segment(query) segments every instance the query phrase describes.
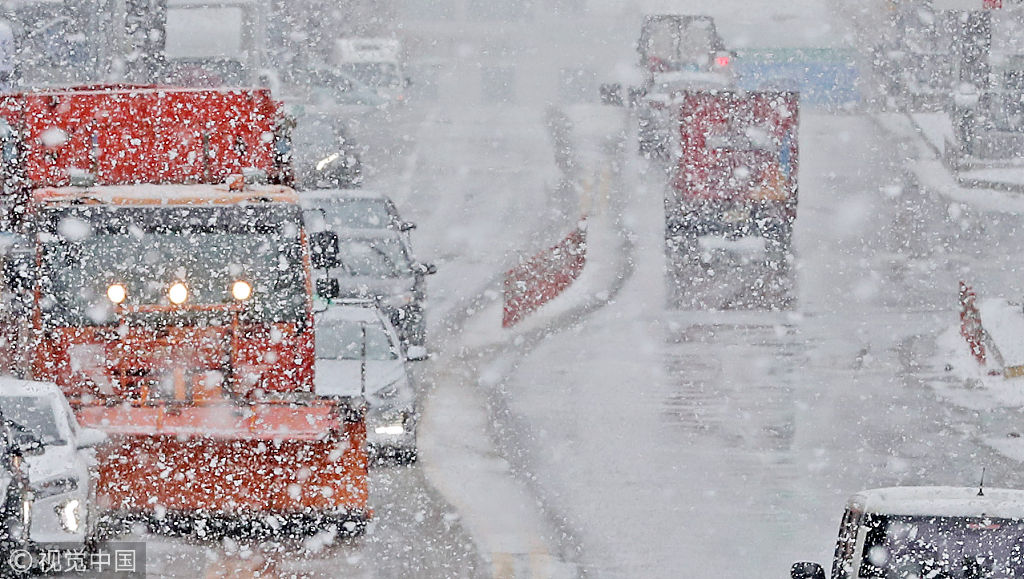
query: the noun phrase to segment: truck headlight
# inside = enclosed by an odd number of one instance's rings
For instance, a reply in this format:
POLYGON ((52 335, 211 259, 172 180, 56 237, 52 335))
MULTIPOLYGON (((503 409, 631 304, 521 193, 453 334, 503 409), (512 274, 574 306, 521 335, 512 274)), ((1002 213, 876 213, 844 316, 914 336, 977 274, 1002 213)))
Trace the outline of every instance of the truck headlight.
POLYGON ((78 499, 71 499, 58 505, 55 509, 58 515, 62 528, 66 531, 72 533, 78 533, 81 524, 80 515, 80 508, 81 504, 78 499))
POLYGON ((185 302, 188 298, 189 291, 185 284, 181 282, 175 282, 168 290, 168 298, 174 305, 179 305, 185 302))
POLYGON ((252 295, 252 286, 247 282, 243 280, 237 280, 232 286, 231 292, 233 297, 238 301, 244 301, 249 299, 252 295))
POLYGON ((125 286, 119 283, 115 283, 108 286, 106 293, 109 300, 115 305, 120 304, 126 299, 127 294, 125 286))

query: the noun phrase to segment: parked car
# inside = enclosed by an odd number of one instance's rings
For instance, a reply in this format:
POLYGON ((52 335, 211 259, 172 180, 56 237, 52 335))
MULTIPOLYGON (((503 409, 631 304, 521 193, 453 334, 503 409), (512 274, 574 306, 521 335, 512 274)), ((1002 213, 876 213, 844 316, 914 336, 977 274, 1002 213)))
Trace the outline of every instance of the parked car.
MULTIPOLYGON (((831 575, 831 579, 851 579, 855 577, 902 578, 920 577, 977 579, 991 577, 1019 577, 1024 575, 1024 490, 941 487, 897 487, 863 491, 850 498, 841 522, 831 575)), ((791 579, 824 579, 827 575, 820 564, 800 561, 792 566, 791 579)))
POLYGON ((312 233, 329 232, 335 236, 338 249, 337 258, 326 264, 314 264, 317 268, 314 276, 318 284, 331 280, 337 280, 337 295, 325 296, 331 298, 376 300, 384 311, 388 313, 405 346, 426 346, 426 327, 424 309, 426 298, 426 276, 437 272, 435 265, 415 261, 405 233, 387 229, 350 229, 332 225, 327 218, 327 209, 311 203, 304 212, 307 231, 312 233))
POLYGON ((325 221, 325 225, 332 230, 345 229, 391 229, 405 233, 416 228, 415 223, 402 219, 393 201, 387 196, 379 192, 360 189, 323 189, 302 192, 301 198, 304 209, 313 211, 309 218, 316 219, 318 212, 325 221))
POLYGON ((12 423, 7 420, 0 406, 0 491, 4 500, 0 505, 0 565, 8 565, 17 551, 27 551, 30 547, 29 529, 31 524, 33 509, 31 486, 29 475, 29 466, 22 456, 27 452, 37 452, 41 447, 41 440, 32 440, 26 435, 16 436, 12 423))
POLYGON ((412 357, 406 352, 390 319, 371 302, 350 302, 331 306, 316 315, 316 371, 314 383, 316 393, 321 396, 355 397, 361 396, 368 402, 366 415, 368 450, 371 457, 409 462, 416 460, 416 425, 418 418, 416 396, 409 378, 405 360, 418 357, 417 346, 409 347, 412 357))
POLYGON ((100 430, 80 427, 62 392, 55 384, 7 378, 0 380, 0 405, 5 419, 13 430, 14 439, 32 450, 25 453, 33 497, 33 515, 28 536, 38 549, 90 547, 95 538, 96 515, 93 447, 108 439, 100 430))

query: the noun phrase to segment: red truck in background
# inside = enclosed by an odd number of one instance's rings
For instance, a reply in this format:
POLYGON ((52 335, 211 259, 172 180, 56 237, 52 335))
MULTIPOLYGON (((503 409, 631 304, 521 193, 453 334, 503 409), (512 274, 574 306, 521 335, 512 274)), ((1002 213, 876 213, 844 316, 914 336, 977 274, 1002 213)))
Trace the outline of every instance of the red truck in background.
POLYGON ((365 422, 359 401, 321 399, 314 394, 315 342, 312 302, 311 260, 332 253, 331 241, 306 235, 297 194, 285 185, 248 183, 239 172, 281 181, 289 174, 278 104, 262 90, 201 90, 148 87, 95 87, 11 95, 0 112, 8 122, 4 143, 7 196, 17 198, 16 251, 8 251, 3 268, 2 362, 7 372, 60 385, 82 424, 106 431, 111 441, 97 450, 99 477, 96 500, 112 521, 141 519, 181 529, 187 525, 295 525, 314 530, 333 525, 342 533, 360 532, 369 518, 365 422))
POLYGON ((769 255, 784 256, 789 253, 793 225, 796 215, 798 188, 798 94, 788 92, 687 91, 678 95, 672 102, 678 134, 678 150, 673 152, 677 159, 665 200, 667 241, 670 255, 694 252, 700 236, 740 237, 760 236, 768 242, 769 255))

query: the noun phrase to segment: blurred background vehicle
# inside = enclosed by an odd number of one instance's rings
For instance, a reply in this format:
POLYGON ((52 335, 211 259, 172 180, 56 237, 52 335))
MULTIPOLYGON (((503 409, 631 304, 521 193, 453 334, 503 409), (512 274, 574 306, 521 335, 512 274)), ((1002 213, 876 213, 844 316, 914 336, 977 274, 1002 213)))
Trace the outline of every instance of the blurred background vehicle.
POLYGON ((357 37, 349 37, 336 40, 335 63, 338 70, 356 79, 390 101, 400 105, 407 100, 407 89, 411 84, 411 79, 406 75, 401 42, 395 38, 357 37))
POLYGON ((305 110, 294 112, 295 125, 291 132, 291 142, 292 166, 295 173, 295 182, 298 189, 345 188, 359 187, 363 182, 363 170, 360 149, 348 132, 344 118, 329 114, 305 110))

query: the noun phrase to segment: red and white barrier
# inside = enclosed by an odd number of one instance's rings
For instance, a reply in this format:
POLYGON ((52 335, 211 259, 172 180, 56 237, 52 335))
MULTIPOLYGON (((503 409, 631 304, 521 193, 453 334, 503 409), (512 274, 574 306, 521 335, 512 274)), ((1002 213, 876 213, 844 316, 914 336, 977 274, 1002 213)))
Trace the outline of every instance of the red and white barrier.
POLYGON ((506 272, 504 282, 503 327, 507 328, 514 325, 560 294, 578 278, 583 269, 586 259, 586 221, 582 220, 577 228, 557 244, 539 253, 523 263, 506 272))
POLYGON ((975 292, 964 281, 960 281, 959 289, 960 315, 961 324, 960 333, 965 339, 973 355, 980 365, 986 365, 986 354, 984 342, 984 329, 982 325, 980 312, 977 306, 977 300, 975 292))

